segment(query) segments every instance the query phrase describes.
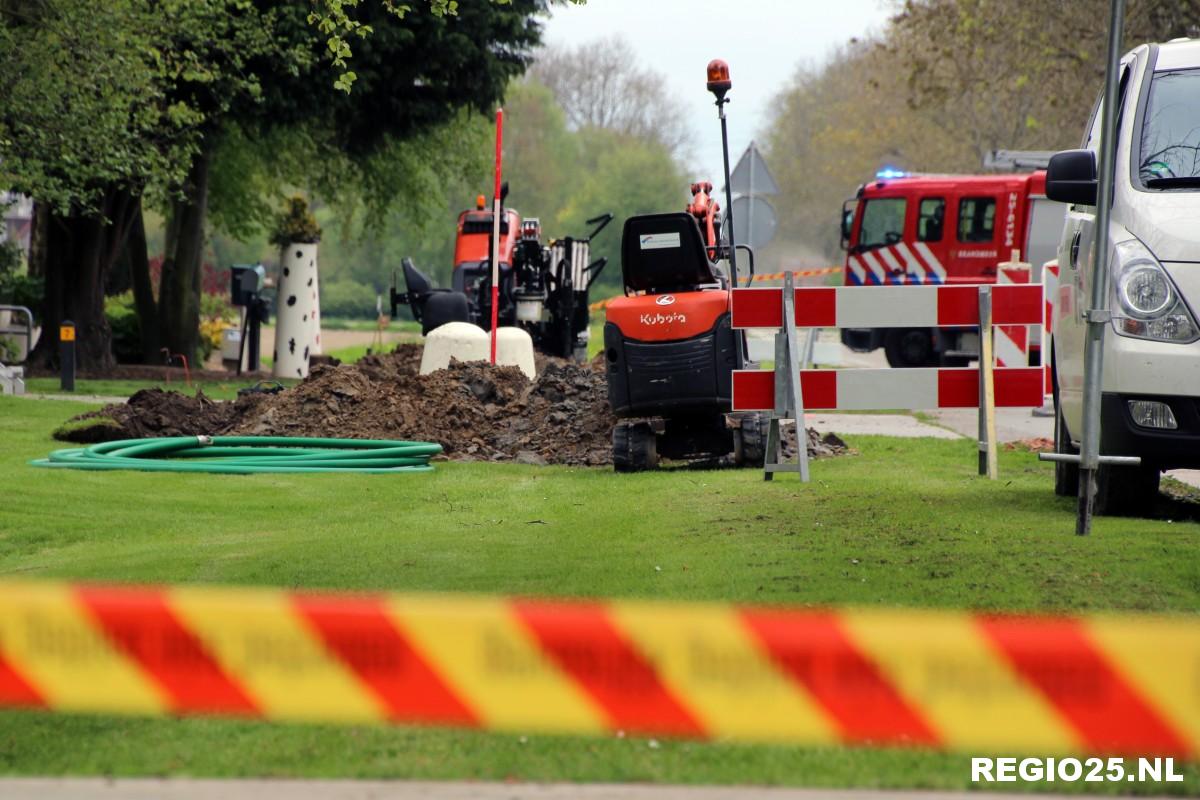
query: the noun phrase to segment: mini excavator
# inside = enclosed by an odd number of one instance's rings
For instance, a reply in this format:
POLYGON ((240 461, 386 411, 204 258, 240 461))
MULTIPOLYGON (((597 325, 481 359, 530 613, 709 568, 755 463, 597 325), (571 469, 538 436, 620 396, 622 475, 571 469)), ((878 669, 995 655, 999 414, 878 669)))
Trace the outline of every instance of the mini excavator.
MULTIPOLYGON (((634 216, 625 220, 620 254, 625 296, 609 301, 604 332, 604 348, 610 405, 620 419, 612 434, 614 468, 622 473, 656 468, 660 459, 762 466, 769 418, 758 412, 732 415, 732 370, 743 368, 749 360, 744 333, 731 326, 731 288, 737 283, 737 251, 743 250, 749 263, 748 286, 754 272, 754 253, 749 247, 735 245, 730 211, 722 217, 708 180, 691 185, 692 201, 684 212, 634 216)), ((728 66, 717 59, 708 65, 708 88, 716 95, 722 130, 727 205, 732 207, 727 136, 724 107, 730 84, 728 66)))

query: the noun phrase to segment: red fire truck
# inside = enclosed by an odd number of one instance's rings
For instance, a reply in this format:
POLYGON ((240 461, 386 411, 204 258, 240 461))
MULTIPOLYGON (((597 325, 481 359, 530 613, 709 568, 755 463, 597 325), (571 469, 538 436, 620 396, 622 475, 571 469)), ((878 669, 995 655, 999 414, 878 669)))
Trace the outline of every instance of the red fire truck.
MULTIPOLYGON (((884 285, 970 283, 995 283, 998 264, 1011 260, 1013 252, 1034 266, 1031 281, 1041 281, 1041 265, 1055 256, 1064 221, 1065 206, 1045 198, 1045 173, 982 175, 912 175, 885 168, 842 206, 842 246, 847 252, 844 273, 844 285, 884 285)), ((855 351, 868 352, 883 347, 892 367, 963 365, 978 353, 978 335, 975 329, 879 329, 842 329, 842 342, 855 351)))

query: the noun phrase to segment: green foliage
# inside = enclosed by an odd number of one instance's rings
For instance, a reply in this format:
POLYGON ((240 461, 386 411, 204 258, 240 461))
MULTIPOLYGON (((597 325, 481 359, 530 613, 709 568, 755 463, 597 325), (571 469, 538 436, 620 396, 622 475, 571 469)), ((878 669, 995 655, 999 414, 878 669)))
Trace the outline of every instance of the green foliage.
POLYGON ((113 355, 119 363, 140 363, 143 359, 139 319, 136 310, 132 291, 105 297, 105 316, 111 330, 113 355))
POLYGON ((295 243, 316 243, 320 241, 321 231, 303 196, 295 195, 286 200, 284 211, 278 216, 270 238, 271 243, 280 246, 285 246, 295 243))
POLYGON ((48 0, 0 17, 0 182, 66 213, 72 209, 96 212, 106 191, 115 185, 163 197, 178 190, 204 137, 220 116, 239 106, 256 103, 262 93, 258 66, 268 59, 276 69, 296 71, 306 61, 302 49, 277 47, 274 37, 278 13, 274 10, 259 11, 249 0, 113 0, 92 4, 77 0, 48 0))
MULTIPOLYGON (((505 101, 507 134, 505 138, 504 169, 512 187, 514 204, 527 216, 540 217, 545 224, 553 224, 560 210, 566 206, 582 175, 579 166, 581 143, 578 137, 568 130, 564 113, 552 92, 532 76, 510 85, 505 101)), ((466 196, 459 200, 460 204, 469 201, 466 196)))
MULTIPOLYGON (((592 244, 592 258, 607 257, 609 264, 594 287, 594 298, 620 293, 620 227, 628 216, 684 209, 688 200, 688 177, 682 164, 659 138, 593 126, 570 130, 555 95, 533 76, 511 86, 507 106, 505 176, 512 188, 508 202, 527 216, 540 217, 547 237, 582 236, 589 232, 585 220, 610 211, 616 219, 592 244)), ((469 193, 451 207, 465 207, 469 193)))
POLYGON ((662 144, 654 140, 638 139, 601 129, 590 129, 578 133, 581 154, 571 196, 555 217, 555 235, 583 235, 588 232, 585 220, 606 212, 615 213, 615 221, 592 243, 591 258, 608 257, 608 265, 593 288, 594 297, 598 299, 621 292, 620 251, 621 226, 626 218, 636 215, 684 210, 689 199, 687 175, 662 144))
POLYGON ((229 303, 229 295, 225 293, 202 293, 200 303, 200 316, 205 319, 229 321, 237 320, 239 316, 238 311, 229 303))
POLYGON ((0 304, 24 306, 32 310, 39 309, 44 291, 44 282, 41 278, 28 275, 25 267, 23 252, 18 243, 11 241, 0 242, 0 304))
POLYGON ((330 282, 323 282, 320 289, 321 297, 321 311, 322 315, 364 319, 375 317, 378 292, 375 287, 350 279, 341 279, 330 282))
MULTIPOLYGON (((359 76, 349 68, 348 62, 352 55, 350 41, 355 38, 363 40, 375 32, 373 26, 351 16, 349 9, 357 9, 361 0, 321 0, 321 5, 307 16, 307 22, 327 37, 326 42, 327 56, 338 73, 333 84, 335 89, 348 94, 359 76)), ((427 0, 430 14, 435 17, 456 16, 460 10, 457 0, 427 0)), ((409 3, 392 0, 379 0, 380 7, 397 18, 403 18, 413 9, 409 3)), ((490 0, 501 5, 511 5, 514 0, 490 0)), ((570 0, 581 5, 587 0, 570 0)))
MULTIPOLYGON (((355 279, 382 288, 400 256, 425 250, 430 219, 462 204, 462 193, 476 191, 467 176, 486 174, 491 134, 489 120, 477 112, 493 110, 512 77, 522 73, 541 34, 534 17, 546 9, 546 0, 514 0, 510 3, 482 2, 458 8, 454 18, 415 12, 397 18, 375 1, 354 10, 356 21, 374 28, 354 58, 358 80, 351 98, 329 86, 325 64, 311 65, 292 74, 274 73, 263 81, 263 101, 256 112, 228 120, 216 142, 209 204, 216 229, 246 239, 274 226, 273 209, 284 196, 284 187, 301 187, 336 210, 336 231, 327 219, 323 255, 335 238, 351 242, 374 241, 366 250, 387 250, 388 259, 375 259, 370 277, 356 272, 355 279), (387 244, 399 237, 402 247, 387 244)), ((280 34, 295 41, 312 40, 315 31, 302 17, 279 21, 280 34)), ((442 255, 442 245, 427 250, 442 255)), ((355 270, 365 269, 355 257, 355 270)))

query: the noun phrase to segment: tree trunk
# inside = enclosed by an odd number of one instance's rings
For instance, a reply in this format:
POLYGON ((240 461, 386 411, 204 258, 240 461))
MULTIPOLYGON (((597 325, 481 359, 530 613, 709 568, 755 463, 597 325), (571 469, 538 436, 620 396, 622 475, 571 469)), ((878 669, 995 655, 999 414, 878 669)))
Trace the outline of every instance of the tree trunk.
POLYGON ((59 328, 66 321, 73 322, 76 330, 76 365, 81 371, 106 370, 115 364, 111 349, 111 332, 104 314, 103 277, 100 273, 105 223, 96 218, 76 215, 61 216, 51 213, 47 222, 48 228, 40 269, 45 278, 45 292, 41 318, 42 334, 31 358, 32 363, 56 367, 59 363, 59 328))
POLYGON ((193 361, 199 348, 201 272, 205 241, 205 221, 207 206, 210 154, 205 151, 198 155, 189 173, 182 199, 172 201, 169 213, 167 247, 164 258, 158 311, 164 344, 172 354, 183 354, 193 361))
POLYGON ((42 208, 35 216, 34 245, 31 249, 31 271, 45 278, 45 291, 40 320, 42 334, 30 361, 45 366, 57 366, 59 353, 59 328, 64 321, 72 321, 76 329, 76 359, 79 370, 104 371, 115 365, 111 345, 111 332, 104 313, 104 288, 107 274, 124 246, 130 220, 130 211, 138 202, 130 189, 113 187, 107 192, 99 214, 59 214, 49 208, 42 208))
POLYGON ((28 258, 28 268, 31 276, 43 276, 45 267, 45 251, 47 244, 49 223, 51 215, 50 209, 44 204, 34 201, 31 225, 30 246, 28 258))
POLYGON ((130 270, 130 278, 139 324, 142 354, 147 363, 153 363, 161 358, 161 350, 163 346, 158 309, 151 279, 143 213, 140 198, 135 213, 132 218, 129 235, 125 250, 130 270))

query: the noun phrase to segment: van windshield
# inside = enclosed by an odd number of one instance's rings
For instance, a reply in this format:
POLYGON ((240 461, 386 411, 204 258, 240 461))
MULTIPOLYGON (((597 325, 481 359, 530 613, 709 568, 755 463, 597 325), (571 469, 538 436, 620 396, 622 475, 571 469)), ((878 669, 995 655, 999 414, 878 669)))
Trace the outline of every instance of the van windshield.
POLYGON ((1158 73, 1153 76, 1142 130, 1139 169, 1139 177, 1147 189, 1200 189, 1200 70, 1193 69, 1158 73))

